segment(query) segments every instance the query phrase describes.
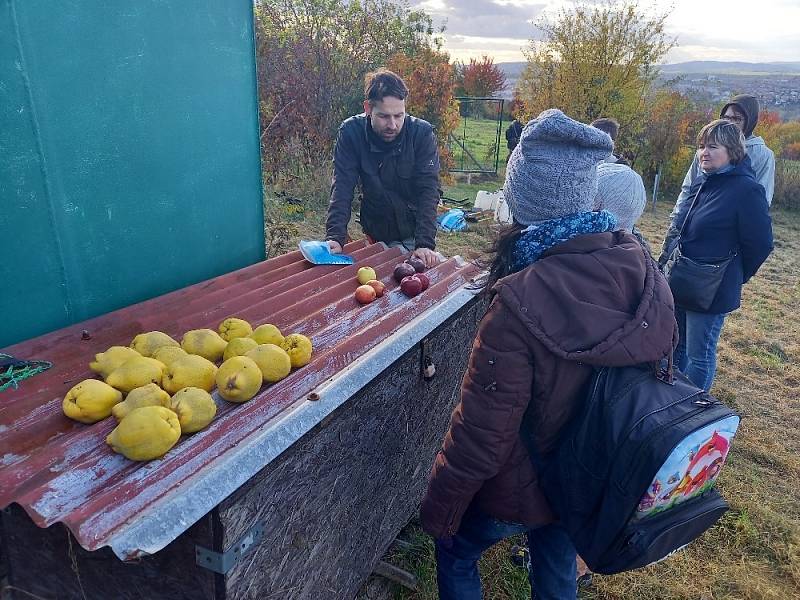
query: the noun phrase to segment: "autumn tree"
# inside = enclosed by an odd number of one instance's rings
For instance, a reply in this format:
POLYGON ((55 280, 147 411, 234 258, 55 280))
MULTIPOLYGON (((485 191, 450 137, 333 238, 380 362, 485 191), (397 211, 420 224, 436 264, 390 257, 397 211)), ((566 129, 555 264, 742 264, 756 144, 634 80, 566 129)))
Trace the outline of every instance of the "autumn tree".
POLYGON ((262 163, 267 181, 292 171, 328 160, 339 123, 348 116, 360 112, 363 100, 363 80, 366 73, 385 64, 391 56, 400 53, 413 57, 440 46, 430 17, 421 11, 411 10, 400 0, 372 0, 368 3, 344 0, 256 0, 255 8, 257 68, 262 150, 262 163))
POLYGON ((449 62, 448 54, 436 49, 426 48, 421 50, 414 56, 398 53, 391 57, 387 63, 387 67, 402 77, 409 88, 409 95, 406 101, 406 111, 430 122, 436 132, 443 169, 451 164, 451 158, 447 141, 448 137, 458 125, 459 120, 458 103, 452 98, 456 83, 453 70, 449 62))
POLYGON ((494 63, 494 58, 485 55, 479 60, 472 58, 469 63, 462 66, 459 74, 460 84, 466 96, 481 97, 491 97, 505 89, 506 85, 506 76, 500 67, 494 63))
POLYGON ((646 98, 657 75, 657 65, 676 42, 665 33, 665 23, 669 13, 650 14, 642 10, 635 1, 622 0, 603 4, 580 3, 572 9, 564 8, 553 16, 545 16, 535 23, 543 36, 541 41, 532 40, 526 55, 527 65, 517 84, 514 97, 522 104, 524 116, 530 118, 547 108, 556 107, 577 120, 589 122, 599 117, 614 117, 620 124, 620 144, 631 144, 641 133, 647 114, 646 98))
POLYGON ((642 133, 644 138, 639 146, 641 154, 639 165, 646 180, 651 181, 657 172, 660 176, 664 168, 679 152, 681 145, 685 143, 689 135, 687 131, 693 121, 688 116, 692 108, 691 101, 677 92, 663 89, 655 92, 647 103, 649 108, 642 133))
POLYGON ((795 210, 800 208, 800 172, 795 161, 800 160, 800 121, 795 120, 783 122, 777 112, 762 110, 759 115, 759 120, 754 133, 761 136, 768 147, 773 150, 776 158, 775 185, 773 200, 773 205, 795 210))

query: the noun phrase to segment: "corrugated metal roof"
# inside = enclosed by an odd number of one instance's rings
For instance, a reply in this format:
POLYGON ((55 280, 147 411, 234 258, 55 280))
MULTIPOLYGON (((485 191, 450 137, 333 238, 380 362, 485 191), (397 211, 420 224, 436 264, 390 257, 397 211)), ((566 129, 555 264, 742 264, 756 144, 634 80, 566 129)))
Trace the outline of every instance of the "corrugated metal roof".
POLYGON ((416 298, 406 298, 392 278, 393 267, 405 257, 402 251, 360 241, 349 244, 344 250, 356 258, 355 266, 312 266, 296 251, 4 349, 5 353, 21 358, 51 360, 53 368, 22 382, 19 389, 0 392, 0 508, 18 502, 40 527, 63 522, 84 548, 92 551, 108 544, 122 560, 163 548, 397 358, 467 302, 472 293, 466 289, 475 269, 456 256, 428 271, 431 287, 416 298), (62 398, 75 383, 93 375, 87 366, 94 355, 113 345, 127 345, 137 333, 159 329, 178 339, 190 328, 215 328, 227 316, 238 316, 254 324, 275 323, 284 333, 297 332, 311 336, 315 349, 311 363, 274 385, 264 387, 254 399, 238 406, 218 399, 218 415, 206 430, 184 438, 160 460, 135 463, 111 451, 104 440, 115 424, 113 417, 88 427, 65 418, 61 409, 62 398), (386 295, 363 307, 354 301, 355 273, 363 265, 371 265, 387 286, 386 295), (306 400, 311 390, 319 394, 321 401, 306 400))

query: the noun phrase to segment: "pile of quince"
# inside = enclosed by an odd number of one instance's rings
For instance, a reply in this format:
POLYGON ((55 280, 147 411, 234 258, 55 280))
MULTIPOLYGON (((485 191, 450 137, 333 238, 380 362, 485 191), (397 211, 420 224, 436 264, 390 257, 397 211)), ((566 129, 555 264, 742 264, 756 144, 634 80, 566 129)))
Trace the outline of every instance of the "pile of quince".
POLYGON ((210 424, 217 412, 217 405, 211 394, 215 387, 220 397, 233 403, 243 403, 254 397, 265 383, 274 383, 286 377, 292 370, 310 363, 313 350, 311 339, 297 332, 284 337, 276 325, 264 324, 254 328, 246 321, 232 316, 220 323, 218 330, 198 329, 186 332, 180 343, 163 332, 153 331, 137 335, 128 346, 114 346, 96 356, 88 366, 103 379, 87 379, 74 386, 63 399, 62 410, 67 417, 88 424, 113 416, 119 423, 105 440, 114 450, 132 460, 143 461, 161 457, 176 444, 181 435, 199 431, 210 424))

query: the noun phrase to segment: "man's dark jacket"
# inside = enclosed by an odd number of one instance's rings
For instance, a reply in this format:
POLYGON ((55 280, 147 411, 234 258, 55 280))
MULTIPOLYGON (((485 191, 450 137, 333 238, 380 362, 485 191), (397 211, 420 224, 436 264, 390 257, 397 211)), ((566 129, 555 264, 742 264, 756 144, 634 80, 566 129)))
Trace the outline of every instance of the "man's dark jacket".
POLYGON ((508 151, 513 151, 518 144, 523 130, 523 125, 518 120, 514 120, 506 130, 505 135, 507 142, 508 151))
POLYGON ((773 249, 772 227, 764 189, 755 179, 748 160, 743 160, 730 171, 708 175, 702 174, 692 184, 686 210, 675 216, 664 248, 665 252, 662 258, 668 256, 674 247, 679 230, 689 215, 680 238, 681 252, 688 257, 703 262, 711 262, 738 253, 729 265, 714 300, 707 312, 713 314, 727 313, 739 308, 741 301, 741 288, 757 271, 773 249))
POLYGON ((437 207, 439 199, 439 158, 436 140, 430 123, 407 114, 399 138, 387 144, 371 131, 367 116, 363 114, 346 119, 340 126, 334 153, 334 171, 326 227, 326 237, 345 245, 355 185, 360 181, 362 193, 360 219, 363 231, 376 241, 393 242, 414 237, 416 248, 435 249, 437 207))
POLYGON ((658 360, 670 352, 677 334, 672 295, 663 275, 635 237, 620 231, 579 236, 552 248, 530 266, 499 281, 494 289, 497 293, 479 328, 461 388, 461 399, 452 415, 450 429, 432 467, 428 490, 421 507, 422 527, 436 538, 451 536, 457 531, 464 512, 471 503, 486 514, 499 519, 539 528, 555 518, 538 484, 537 476, 520 431, 527 410, 535 442, 543 454, 550 452, 563 429, 581 405, 594 367, 630 365, 658 360))

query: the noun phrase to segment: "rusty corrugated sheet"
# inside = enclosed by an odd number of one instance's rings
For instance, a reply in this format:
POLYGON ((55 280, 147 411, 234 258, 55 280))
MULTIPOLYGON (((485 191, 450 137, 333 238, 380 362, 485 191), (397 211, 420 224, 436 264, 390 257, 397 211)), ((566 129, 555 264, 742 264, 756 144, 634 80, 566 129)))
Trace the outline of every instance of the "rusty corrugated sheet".
POLYGON ((355 266, 311 266, 297 251, 7 348, 2 351, 21 358, 50 360, 54 368, 23 382, 18 389, 0 393, 0 508, 18 502, 41 528, 62 521, 85 549, 92 550, 108 545, 123 559, 159 550, 178 535, 292 443, 335 406, 306 400, 309 393, 339 381, 340 394, 364 377, 375 377, 376 363, 357 377, 351 369, 373 355, 392 361, 396 350, 403 351, 466 302, 468 283, 475 269, 455 257, 428 271, 431 287, 413 300, 403 295, 391 276, 394 266, 405 257, 400 250, 355 241, 344 249, 356 258, 355 266), (112 417, 89 427, 67 419, 61 412, 61 399, 76 382, 93 375, 87 366, 94 354, 114 345, 127 345, 136 333, 161 329, 178 339, 190 328, 215 328, 224 318, 235 315, 257 324, 272 322, 286 332, 300 332, 312 337, 315 350, 311 363, 280 382, 262 389, 252 401, 240 406, 219 400, 220 409, 213 423, 203 432, 184 437, 163 459, 139 464, 113 453, 104 441, 115 424, 112 417), (372 265, 387 286, 385 296, 366 306, 357 305, 353 297, 357 268, 372 265))

